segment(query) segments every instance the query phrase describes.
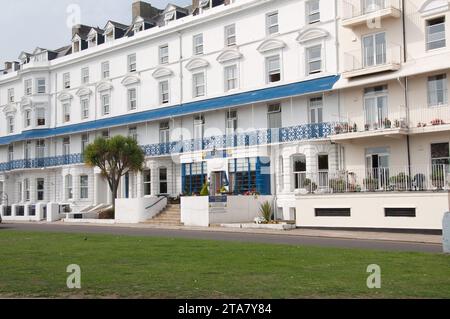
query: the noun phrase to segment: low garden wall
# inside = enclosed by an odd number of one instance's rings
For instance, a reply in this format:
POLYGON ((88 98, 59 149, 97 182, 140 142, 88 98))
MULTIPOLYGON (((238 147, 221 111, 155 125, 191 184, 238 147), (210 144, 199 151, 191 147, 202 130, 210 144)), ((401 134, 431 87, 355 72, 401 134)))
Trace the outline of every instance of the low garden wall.
POLYGON ((225 196, 223 202, 216 203, 210 202, 209 196, 201 196, 197 197, 181 197, 181 222, 188 226, 200 226, 207 227, 214 224, 235 223, 253 222, 256 217, 260 217, 260 205, 266 201, 273 202, 273 196, 225 196))
POLYGON ((148 220, 159 214, 167 205, 167 198, 162 199, 158 197, 145 197, 141 198, 121 199, 116 199, 115 218, 116 223, 140 223, 148 220), (147 207, 154 205, 153 207, 149 208, 147 207))

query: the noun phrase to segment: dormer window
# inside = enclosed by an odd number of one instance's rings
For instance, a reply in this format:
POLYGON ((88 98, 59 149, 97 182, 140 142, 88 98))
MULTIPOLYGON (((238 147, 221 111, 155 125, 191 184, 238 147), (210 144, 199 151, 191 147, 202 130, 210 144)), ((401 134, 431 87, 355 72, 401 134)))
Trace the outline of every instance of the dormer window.
POLYGON ((88 39, 88 45, 89 49, 91 47, 95 47, 97 44, 97 35, 95 34, 93 35, 91 35, 88 39))
POLYGON ((45 52, 43 53, 39 53, 35 55, 34 60, 36 62, 43 62, 47 61, 47 53, 45 52))
POLYGON ((80 42, 79 40, 75 40, 73 43, 73 52, 75 53, 80 51, 80 42))
POLYGON ((211 1, 209 0, 200 0, 199 6, 203 9, 208 9, 210 7, 211 1))
POLYGON ((135 34, 140 32, 143 31, 143 27, 144 25, 141 21, 140 23, 136 23, 134 26, 134 29, 133 30, 135 34))
POLYGON ((169 11, 171 12, 167 12, 165 15, 165 18, 164 19, 167 24, 170 21, 176 20, 175 19, 176 12, 174 11, 169 11))
POLYGON ((108 42, 113 41, 115 36, 114 32, 114 28, 110 28, 105 31, 105 38, 106 42, 108 42))

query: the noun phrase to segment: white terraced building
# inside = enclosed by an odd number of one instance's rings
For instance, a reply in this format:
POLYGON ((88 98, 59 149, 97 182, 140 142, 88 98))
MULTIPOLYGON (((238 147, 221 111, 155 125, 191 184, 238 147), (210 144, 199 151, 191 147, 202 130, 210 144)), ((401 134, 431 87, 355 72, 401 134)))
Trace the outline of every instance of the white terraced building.
POLYGON ((121 183, 118 209, 138 207, 137 218, 124 217, 125 211, 115 211, 121 221, 141 221, 155 217, 165 205, 160 196, 181 197, 181 221, 188 225, 207 226, 214 223, 252 221, 257 213, 249 195, 256 193, 274 202, 276 220, 294 221, 298 227, 342 227, 439 229, 444 211, 449 209, 449 170, 450 114, 447 95, 448 87, 449 51, 446 36, 449 17, 448 1, 394 0, 269 0, 195 1, 186 9, 170 4, 163 10, 141 1, 132 3, 132 22, 126 25, 109 20, 103 29, 80 25, 73 28, 71 45, 55 50, 38 48, 32 53, 21 52, 18 62, 9 62, 0 76, 0 211, 5 220, 54 220, 69 206, 73 216, 110 205, 112 200, 107 184, 97 170, 83 166, 83 149, 98 136, 130 135, 136 138, 147 154, 143 172, 126 174, 121 183), (197 197, 205 181, 210 181, 210 198, 197 197), (158 211, 145 213, 156 206, 158 211))

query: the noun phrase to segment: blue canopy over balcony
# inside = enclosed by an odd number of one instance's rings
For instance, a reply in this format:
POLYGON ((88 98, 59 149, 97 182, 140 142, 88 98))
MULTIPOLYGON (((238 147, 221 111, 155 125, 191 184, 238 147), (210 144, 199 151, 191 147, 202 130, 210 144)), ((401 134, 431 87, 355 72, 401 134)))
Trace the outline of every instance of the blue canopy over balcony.
POLYGON ((7 145, 11 143, 26 140, 41 139, 56 136, 60 136, 108 128, 159 120, 163 119, 216 110, 262 102, 302 95, 322 92, 332 90, 334 85, 339 79, 339 75, 334 75, 290 84, 230 95, 199 101, 167 107, 113 117, 83 122, 71 125, 45 129, 38 129, 26 131, 19 134, 0 137, 0 145, 7 145))

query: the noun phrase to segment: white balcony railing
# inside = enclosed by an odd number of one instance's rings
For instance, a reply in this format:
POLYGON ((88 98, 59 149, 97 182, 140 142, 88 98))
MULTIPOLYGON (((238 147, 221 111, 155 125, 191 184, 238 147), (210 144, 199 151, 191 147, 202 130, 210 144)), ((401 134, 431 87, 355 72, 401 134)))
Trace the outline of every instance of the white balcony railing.
POLYGON ((347 116, 339 117, 336 122, 336 125, 334 129, 335 134, 353 133, 360 132, 366 132, 383 131, 397 129, 405 129, 409 128, 407 109, 401 105, 396 112, 383 111, 382 109, 377 109, 377 112, 371 113, 371 116, 366 115, 364 110, 362 110, 357 114, 348 114, 347 116))
MULTIPOLYGON (((412 191, 445 191, 450 190, 450 165, 446 164, 435 164, 435 165, 416 167, 397 167, 365 169, 348 171, 322 172, 310 172, 294 173, 295 189, 301 189, 309 193, 321 194, 332 193, 373 192, 412 191)), ((450 157, 446 162, 450 164, 450 157)))
MULTIPOLYGON (((398 69, 402 61, 402 47, 394 44, 382 44, 375 47, 361 49, 348 52, 344 54, 344 72, 353 72, 358 71, 362 72, 367 71, 368 74, 373 72, 394 70, 398 69)), ((366 73, 358 74, 355 75, 364 75, 366 73)))
POLYGON ((450 105, 441 105, 439 106, 415 106, 411 107, 408 111, 409 115, 410 128, 436 127, 441 125, 450 124, 450 105))
POLYGON ((348 0, 343 2, 343 19, 346 20, 364 16, 369 15, 375 14, 383 10, 388 9, 401 10, 400 0, 348 0))

